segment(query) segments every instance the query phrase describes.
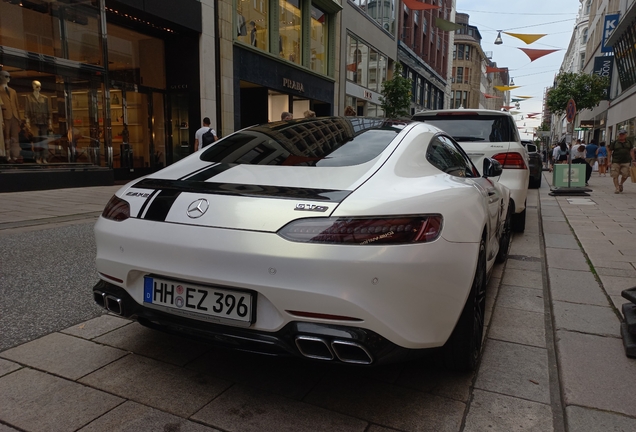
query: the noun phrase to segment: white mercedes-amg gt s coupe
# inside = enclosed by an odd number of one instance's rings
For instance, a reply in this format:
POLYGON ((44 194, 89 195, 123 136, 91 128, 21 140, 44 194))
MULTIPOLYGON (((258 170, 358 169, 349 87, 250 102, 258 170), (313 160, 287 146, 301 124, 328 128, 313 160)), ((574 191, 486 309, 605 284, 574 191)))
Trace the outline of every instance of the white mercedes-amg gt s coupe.
POLYGON ((94 288, 94 299, 100 306, 152 328, 212 342, 236 349, 273 354, 291 354, 319 360, 367 365, 400 360, 436 347, 453 369, 474 369, 481 351, 487 278, 494 263, 506 259, 511 237, 510 193, 506 187, 490 179, 501 175, 501 166, 495 159, 485 158, 481 174, 461 147, 448 134, 426 123, 350 117, 327 117, 269 123, 240 130, 166 168, 125 185, 110 200, 95 226, 99 282, 94 288))

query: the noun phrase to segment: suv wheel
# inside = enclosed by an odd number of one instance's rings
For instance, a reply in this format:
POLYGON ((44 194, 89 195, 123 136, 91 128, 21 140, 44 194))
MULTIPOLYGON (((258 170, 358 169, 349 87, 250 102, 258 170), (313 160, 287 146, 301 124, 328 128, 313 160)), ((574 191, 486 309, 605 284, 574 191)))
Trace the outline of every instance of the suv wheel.
POLYGON ((527 207, 520 213, 516 213, 513 215, 511 228, 512 227, 512 232, 523 233, 525 229, 526 216, 526 213, 527 207))

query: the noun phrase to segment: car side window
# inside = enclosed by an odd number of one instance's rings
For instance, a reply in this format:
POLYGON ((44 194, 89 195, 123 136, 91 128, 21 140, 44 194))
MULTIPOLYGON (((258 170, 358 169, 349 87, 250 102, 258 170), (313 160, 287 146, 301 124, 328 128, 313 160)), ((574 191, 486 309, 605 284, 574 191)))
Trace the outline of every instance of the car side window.
POLYGON ((426 155, 428 161, 434 166, 447 174, 459 177, 476 177, 472 165, 466 161, 463 154, 456 149, 454 144, 449 138, 439 135, 432 139, 428 147, 426 155))

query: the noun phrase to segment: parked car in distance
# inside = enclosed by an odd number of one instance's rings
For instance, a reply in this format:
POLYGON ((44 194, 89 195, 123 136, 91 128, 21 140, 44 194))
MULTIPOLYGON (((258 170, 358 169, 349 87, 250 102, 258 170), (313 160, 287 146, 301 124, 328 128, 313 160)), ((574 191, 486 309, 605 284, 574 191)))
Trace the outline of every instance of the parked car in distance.
POLYGON ((419 122, 350 117, 323 117, 269 123, 240 130, 162 170, 123 186, 107 205, 95 226, 97 250, 96 264, 100 280, 93 290, 96 303, 112 312, 162 331, 202 338, 227 347, 275 355, 290 354, 325 361, 365 365, 393 362, 440 346, 445 363, 454 369, 474 369, 481 349, 487 279, 494 263, 507 258, 511 235, 510 191, 492 178, 500 177, 502 168, 496 160, 484 157, 481 174, 458 143, 438 128, 419 122))
POLYGON ((529 159, 527 151, 521 143, 517 127, 513 118, 509 112, 481 109, 448 109, 424 111, 417 113, 413 116, 413 120, 426 122, 443 130, 452 136, 465 150, 476 166, 480 166, 485 158, 494 158, 503 166, 503 174, 496 179, 510 190, 513 203, 513 212, 512 229, 516 232, 523 232, 525 228, 526 212, 526 202, 529 179, 529 159))
POLYGON ((542 180, 543 162, 543 157, 539 152, 538 147, 533 141, 529 140, 521 140, 521 142, 525 147, 529 157, 529 172, 530 176, 529 181, 529 188, 540 188, 542 180))

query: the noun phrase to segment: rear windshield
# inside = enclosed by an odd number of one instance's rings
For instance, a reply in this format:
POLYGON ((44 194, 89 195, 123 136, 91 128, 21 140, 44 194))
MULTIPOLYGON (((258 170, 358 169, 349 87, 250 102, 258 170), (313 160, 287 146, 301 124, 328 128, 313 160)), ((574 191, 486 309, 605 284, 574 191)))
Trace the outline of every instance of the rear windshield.
POLYGON ((463 142, 496 142, 519 141, 519 138, 516 127, 508 116, 496 115, 476 115, 442 115, 414 117, 414 120, 425 122, 435 126, 443 130, 452 136, 456 141, 463 142))
POLYGON ((286 122, 276 122, 245 129, 216 142, 202 153, 201 161, 236 164, 335 167, 357 165, 370 161, 380 155, 405 125, 381 119, 361 118, 319 118, 286 122))

